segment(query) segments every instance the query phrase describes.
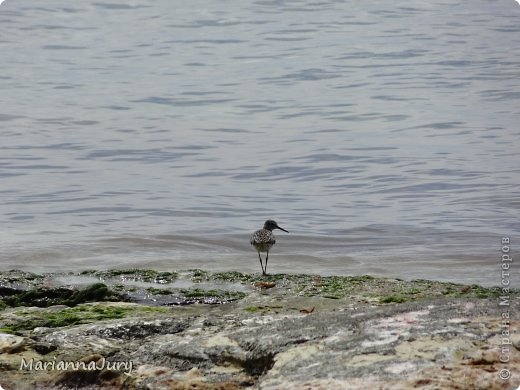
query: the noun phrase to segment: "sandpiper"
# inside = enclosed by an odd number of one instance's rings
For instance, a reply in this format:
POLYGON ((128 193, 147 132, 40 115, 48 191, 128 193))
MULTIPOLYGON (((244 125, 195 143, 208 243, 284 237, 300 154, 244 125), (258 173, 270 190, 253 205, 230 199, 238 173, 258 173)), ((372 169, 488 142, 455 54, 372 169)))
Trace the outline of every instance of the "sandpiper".
POLYGON ((267 220, 264 224, 263 229, 258 230, 251 235, 250 243, 254 246, 258 253, 263 275, 266 275, 268 258, 268 254, 270 249, 276 242, 274 235, 272 232, 275 229, 279 229, 289 233, 288 231, 282 228, 273 220, 267 220), (266 252, 265 269, 260 253, 262 252, 266 252))

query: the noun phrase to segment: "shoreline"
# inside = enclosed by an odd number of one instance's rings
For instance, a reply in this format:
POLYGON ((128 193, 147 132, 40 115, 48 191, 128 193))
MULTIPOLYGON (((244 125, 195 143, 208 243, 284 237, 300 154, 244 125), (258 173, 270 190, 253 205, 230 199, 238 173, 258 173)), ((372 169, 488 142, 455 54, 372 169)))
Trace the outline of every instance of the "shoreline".
MULTIPOLYGON (((502 247, 499 236, 486 232, 450 231, 434 228, 416 228, 406 225, 367 225, 342 231, 335 235, 291 233, 278 242, 274 248, 271 271, 278 273, 293 273, 297 271, 324 276, 349 275, 369 275, 410 280, 421 278, 446 282, 477 284, 488 287, 500 285, 501 263, 496 251, 502 247)), ((203 231, 189 231, 182 234, 159 232, 145 235, 127 234, 85 238, 54 243, 50 240, 35 246, 22 246, 4 250, 0 258, 0 272, 20 268, 34 272, 80 272, 87 268, 100 269, 150 268, 160 271, 167 271, 197 268, 220 272, 237 271, 247 273, 259 271, 257 255, 249 243, 249 233, 219 233, 207 234, 203 231)), ((520 286, 520 276, 513 272, 511 276, 511 284, 520 286)))
MULTIPOLYGON (((276 254, 270 271, 280 274, 297 274, 296 270, 304 271, 308 274, 315 274, 323 277, 334 276, 358 276, 369 275, 382 278, 396 278, 408 281, 419 279, 461 284, 476 284, 486 287, 496 287, 501 285, 501 266, 500 257, 493 261, 488 257, 446 257, 438 256, 426 259, 412 257, 392 256, 385 258, 376 258, 364 256, 362 260, 347 256, 297 255, 276 254)), ((208 254, 203 254, 187 256, 185 260, 173 259, 154 255, 151 259, 145 255, 139 256, 139 261, 133 257, 115 257, 110 264, 105 258, 95 259, 61 259, 65 264, 49 264, 48 259, 24 266, 19 266, 25 262, 8 260, 0 269, 0 273, 15 269, 43 274, 77 274, 89 269, 108 271, 112 269, 152 269, 164 272, 175 272, 190 269, 210 269, 214 272, 230 272, 255 273, 259 272, 258 259, 248 247, 246 252, 233 255, 226 253, 212 257, 208 254)), ((520 285, 520 277, 515 273, 511 273, 511 285, 520 285)))
MULTIPOLYGON (((143 388, 182 388, 187 385, 199 389, 221 388, 296 389, 303 387, 337 389, 383 386, 388 389, 445 386, 471 388, 471 384, 480 383, 491 389, 508 389, 520 384, 516 375, 506 381, 499 376, 503 371, 520 365, 520 340, 517 334, 510 334, 508 350, 498 348, 504 329, 501 289, 425 280, 408 281, 370 276, 323 276, 303 274, 273 274, 265 276, 236 272, 210 272, 199 269, 171 272, 140 269, 37 274, 20 271, 0 272, 0 361, 4 374, 0 383, 6 390, 30 388, 143 388)), ((507 309, 520 308, 520 290, 510 290, 507 309)), ((507 325, 512 329, 520 328, 520 321, 511 318, 507 325)))

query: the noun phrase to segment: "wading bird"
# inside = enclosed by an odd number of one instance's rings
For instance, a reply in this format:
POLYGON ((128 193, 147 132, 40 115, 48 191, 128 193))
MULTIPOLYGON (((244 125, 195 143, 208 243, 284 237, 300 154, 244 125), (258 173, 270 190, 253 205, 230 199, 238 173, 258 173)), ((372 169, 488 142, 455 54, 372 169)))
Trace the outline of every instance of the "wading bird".
POLYGON ((252 234, 250 242, 255 248, 257 250, 262 270, 262 274, 266 276, 268 258, 268 254, 270 249, 276 242, 274 235, 272 232, 275 229, 279 229, 288 233, 288 231, 282 228, 273 220, 267 220, 264 224, 263 229, 258 230, 252 234), (260 252, 266 252, 265 267, 264 267, 260 252))

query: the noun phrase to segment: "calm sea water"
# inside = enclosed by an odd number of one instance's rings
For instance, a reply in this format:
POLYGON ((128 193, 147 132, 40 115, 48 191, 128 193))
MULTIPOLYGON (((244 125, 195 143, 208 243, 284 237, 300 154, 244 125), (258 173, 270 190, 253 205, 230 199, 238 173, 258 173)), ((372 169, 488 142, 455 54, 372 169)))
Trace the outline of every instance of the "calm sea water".
MULTIPOLYGON (((160 269, 204 268, 216 270, 260 271, 257 256, 248 243, 250 233, 272 217, 292 233, 280 232, 270 262, 270 272, 313 272, 323 274, 375 274, 406 278, 430 278, 491 285, 499 283, 501 236, 511 237, 513 251, 520 247, 520 7, 514 0, 430 1, 196 1, 147 0, 125 1, 6 0, 0 8, 0 267, 45 271, 144 266, 160 269)), ((520 285, 520 264, 512 279, 520 285)))

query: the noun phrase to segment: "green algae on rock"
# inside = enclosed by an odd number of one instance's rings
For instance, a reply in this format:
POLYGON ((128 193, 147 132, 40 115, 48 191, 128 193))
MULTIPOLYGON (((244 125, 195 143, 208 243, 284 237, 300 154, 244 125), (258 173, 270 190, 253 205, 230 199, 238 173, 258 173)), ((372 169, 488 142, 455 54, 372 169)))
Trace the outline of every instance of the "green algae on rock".
POLYGON ((170 311, 166 308, 142 306, 129 303, 98 302, 94 303, 85 303, 74 307, 58 306, 53 306, 46 308, 25 308, 21 307, 14 309, 10 309, 10 312, 6 313, 0 321, 0 330, 7 333, 17 333, 25 331, 31 331, 36 328, 40 327, 51 328, 57 328, 80 324, 92 323, 98 321, 124 318, 130 316, 141 315, 151 313, 166 313, 170 311))
POLYGON ((150 287, 146 289, 147 292, 153 295, 169 295, 173 294, 173 291, 170 289, 164 288, 160 288, 150 287))
POLYGON ((223 300, 228 301, 233 300, 240 299, 246 296, 246 294, 242 292, 236 291, 218 290, 216 289, 206 290, 198 288, 193 288, 191 289, 181 289, 180 292, 185 298, 214 298, 223 300))
POLYGON ((247 286, 265 282, 272 283, 307 297, 318 296, 330 299, 339 299, 348 297, 365 298, 385 304, 426 299, 437 296, 460 297, 492 298, 500 295, 500 288, 487 288, 479 286, 470 286, 447 282, 439 282, 419 279, 417 280, 405 281, 398 279, 375 277, 370 275, 350 276, 323 276, 303 274, 269 274, 265 275, 249 274, 235 271, 211 273, 203 270, 195 269, 189 271, 190 279, 195 282, 208 281, 239 283, 247 286))
POLYGON ((379 300, 380 303, 402 303, 407 301, 408 300, 406 297, 399 295, 388 295, 390 296, 381 297, 379 300))
POLYGON ((0 301, 0 306, 10 307, 27 306, 47 307, 55 305, 60 305, 75 306, 82 303, 89 302, 93 302, 106 300, 123 301, 127 299, 126 295, 115 292, 111 290, 103 283, 96 283, 79 290, 66 287, 34 287, 27 291, 19 290, 12 292, 8 295, 4 295, 0 301))

